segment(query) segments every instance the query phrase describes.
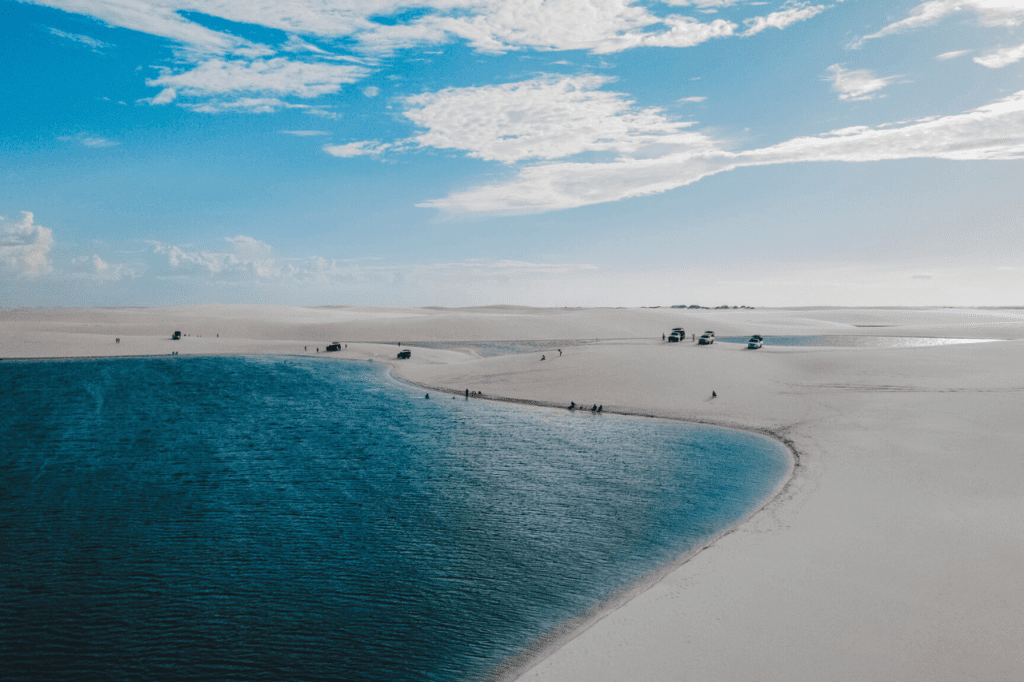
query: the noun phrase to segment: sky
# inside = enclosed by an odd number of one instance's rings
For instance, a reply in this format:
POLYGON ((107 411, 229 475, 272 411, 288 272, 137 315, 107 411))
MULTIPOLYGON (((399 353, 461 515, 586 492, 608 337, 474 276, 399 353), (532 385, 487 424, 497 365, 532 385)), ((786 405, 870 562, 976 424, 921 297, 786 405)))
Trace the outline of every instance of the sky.
POLYGON ((1024 0, 936 0, 880 3, 710 0, 0 0, 0 306, 154 306, 216 303, 407 306, 531 305, 535 306, 798 305, 927 306, 1024 305, 1024 0))

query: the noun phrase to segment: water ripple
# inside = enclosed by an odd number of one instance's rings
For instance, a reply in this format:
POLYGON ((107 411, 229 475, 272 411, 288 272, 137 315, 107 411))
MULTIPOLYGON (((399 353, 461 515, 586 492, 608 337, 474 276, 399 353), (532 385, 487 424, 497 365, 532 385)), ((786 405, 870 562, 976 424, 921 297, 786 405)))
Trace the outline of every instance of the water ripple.
POLYGON ((469 680, 483 677, 560 627, 740 518, 771 490, 786 470, 786 455, 776 443, 746 434, 686 425, 515 408, 461 400, 423 400, 421 392, 398 385, 373 364, 236 358, 176 358, 57 362, 3 362, 0 373, 0 509, 0 664, 5 680, 73 679, 80 680, 469 680))

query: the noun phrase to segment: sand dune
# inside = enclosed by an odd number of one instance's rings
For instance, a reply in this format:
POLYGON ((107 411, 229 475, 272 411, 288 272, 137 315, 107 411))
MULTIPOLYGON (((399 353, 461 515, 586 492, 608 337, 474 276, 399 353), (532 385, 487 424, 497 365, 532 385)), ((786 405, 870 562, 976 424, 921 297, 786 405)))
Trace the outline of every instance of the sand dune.
POLYGON ((368 342, 587 339, 558 353, 485 357, 456 349, 414 349, 412 360, 392 363, 395 376, 430 387, 561 405, 597 403, 609 410, 705 422, 772 433, 790 443, 800 458, 788 487, 758 514, 624 605, 605 614, 524 673, 523 680, 1024 680, 1024 477, 1024 310, 817 309, 690 311, 664 309, 400 309, 210 306, 154 309, 0 310, 0 358, 235 353, 304 353, 337 339, 350 347, 330 357, 394 359, 395 346, 368 342), (991 338, 998 342, 923 348, 772 348, 748 351, 737 345, 663 344, 660 335, 675 326, 728 334, 843 334, 991 338), (175 328, 193 336, 171 342, 175 328))

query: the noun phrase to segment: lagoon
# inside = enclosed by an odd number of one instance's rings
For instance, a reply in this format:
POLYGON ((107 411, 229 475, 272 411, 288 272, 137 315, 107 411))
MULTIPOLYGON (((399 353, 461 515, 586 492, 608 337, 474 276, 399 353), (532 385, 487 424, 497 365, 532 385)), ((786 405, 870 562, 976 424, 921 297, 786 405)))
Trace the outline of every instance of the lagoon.
POLYGON ((4 444, 0 470, 0 660, 6 679, 476 680, 526 656, 556 630, 591 614, 628 587, 649 578, 757 509, 788 472, 788 452, 775 441, 748 433, 687 424, 509 406, 426 393, 391 379, 381 365, 314 358, 176 357, 78 361, 6 361, 0 365, 0 438, 4 444))

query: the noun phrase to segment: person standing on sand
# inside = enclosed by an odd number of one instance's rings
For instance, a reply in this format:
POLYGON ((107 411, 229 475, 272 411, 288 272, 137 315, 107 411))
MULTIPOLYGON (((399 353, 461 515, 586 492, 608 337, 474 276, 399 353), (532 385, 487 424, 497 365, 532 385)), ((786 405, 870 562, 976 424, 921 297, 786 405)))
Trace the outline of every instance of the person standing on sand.
POLYGON ((545 359, 545 357, 543 354, 541 360, 542 361, 546 360, 545 359))
POLYGON ((560 349, 558 349, 559 356, 561 357, 562 355, 562 350, 560 349))
POLYGON ((469 391, 468 387, 465 391, 465 398, 468 402, 469 395, 469 391))
POLYGON ((717 397, 717 393, 713 390, 712 394, 712 398, 716 398, 717 397))

